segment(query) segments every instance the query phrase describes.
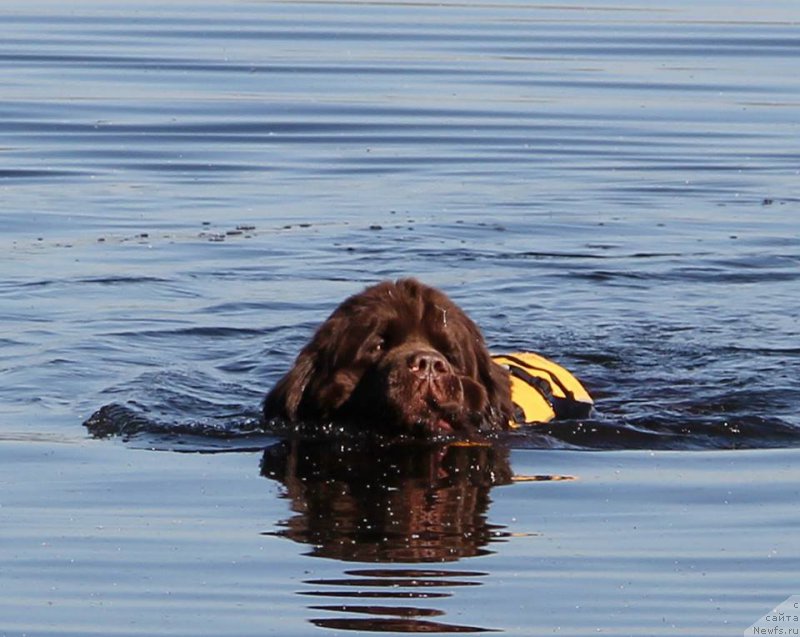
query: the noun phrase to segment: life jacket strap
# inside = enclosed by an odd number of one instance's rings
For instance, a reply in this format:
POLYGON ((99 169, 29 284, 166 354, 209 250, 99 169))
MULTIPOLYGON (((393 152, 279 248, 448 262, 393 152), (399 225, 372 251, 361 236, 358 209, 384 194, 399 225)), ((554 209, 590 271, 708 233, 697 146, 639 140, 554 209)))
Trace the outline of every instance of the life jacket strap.
POLYGON ((515 405, 515 421, 512 426, 546 422, 555 419, 572 419, 589 417, 593 408, 593 401, 579 381, 565 369, 538 354, 530 353, 493 356, 496 362, 508 370, 511 377, 512 391, 512 400, 515 405))

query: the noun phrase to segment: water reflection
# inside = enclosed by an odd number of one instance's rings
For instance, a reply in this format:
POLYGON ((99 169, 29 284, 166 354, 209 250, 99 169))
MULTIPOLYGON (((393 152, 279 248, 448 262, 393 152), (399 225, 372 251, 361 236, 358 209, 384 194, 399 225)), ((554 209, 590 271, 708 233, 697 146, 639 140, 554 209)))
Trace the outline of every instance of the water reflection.
MULTIPOLYGON (((429 445, 410 443, 381 447, 368 443, 337 443, 293 440, 279 443, 265 450, 262 462, 262 475, 282 482, 293 514, 275 534, 311 546, 310 555, 346 561, 380 564, 420 564, 443 563, 491 553, 487 545, 510 537, 504 527, 488 523, 487 514, 490 488, 513 482, 507 448, 491 445, 429 445)), ((309 606, 313 610, 335 613, 343 616, 310 620, 314 625, 341 630, 411 632, 483 632, 492 629, 446 623, 432 618, 442 618, 444 611, 429 608, 380 604, 381 600, 421 600, 451 597, 459 587, 478 586, 487 574, 475 570, 384 567, 346 570, 341 578, 308 580, 304 583, 312 588, 301 594, 326 599, 336 598, 339 603, 309 606)))

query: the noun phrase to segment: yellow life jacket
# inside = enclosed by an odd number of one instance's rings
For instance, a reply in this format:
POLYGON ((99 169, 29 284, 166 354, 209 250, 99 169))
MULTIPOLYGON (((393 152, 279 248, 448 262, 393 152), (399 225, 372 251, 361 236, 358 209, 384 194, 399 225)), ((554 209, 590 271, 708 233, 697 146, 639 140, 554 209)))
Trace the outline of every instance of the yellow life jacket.
POLYGON ((556 419, 587 418, 591 412, 594 404, 591 397, 579 381, 567 370, 555 363, 537 354, 526 352, 492 356, 494 361, 509 371, 511 380, 512 400, 516 408, 515 418, 510 424, 513 429, 527 424, 547 422, 556 419))

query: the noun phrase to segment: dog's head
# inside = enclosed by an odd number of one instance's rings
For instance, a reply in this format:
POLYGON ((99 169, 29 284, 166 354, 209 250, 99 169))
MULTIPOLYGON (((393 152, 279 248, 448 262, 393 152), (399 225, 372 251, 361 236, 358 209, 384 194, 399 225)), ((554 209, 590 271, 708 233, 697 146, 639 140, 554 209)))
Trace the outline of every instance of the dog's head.
POLYGON ((509 382, 506 372, 492 361, 480 330, 446 295, 413 279, 405 279, 395 282, 383 282, 349 298, 340 305, 322 325, 298 357, 293 368, 279 382, 266 398, 264 412, 267 419, 281 418, 291 422, 334 421, 357 423, 366 427, 425 434, 444 434, 505 428, 512 413, 509 382))

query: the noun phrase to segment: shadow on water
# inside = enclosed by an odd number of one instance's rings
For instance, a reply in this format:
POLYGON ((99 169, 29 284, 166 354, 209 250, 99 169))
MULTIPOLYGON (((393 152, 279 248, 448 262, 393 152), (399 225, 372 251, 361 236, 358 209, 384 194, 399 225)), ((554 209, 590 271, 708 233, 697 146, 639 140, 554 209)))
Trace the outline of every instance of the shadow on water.
POLYGON ((262 458, 262 475, 282 482, 295 515, 278 534, 312 546, 311 555, 358 562, 443 562, 485 554, 487 544, 503 535, 501 530, 486 523, 490 487, 511 482, 512 474, 506 450, 489 444, 439 445, 430 446, 419 443, 382 445, 367 443, 342 443, 306 441, 284 441, 269 447, 262 458))
POLYGON ((363 441, 355 443, 292 440, 279 442, 265 450, 261 466, 262 475, 281 483, 294 515, 280 524, 281 529, 270 533, 311 547, 308 555, 385 566, 346 570, 342 578, 306 580, 302 594, 326 601, 309 609, 341 615, 333 618, 316 618, 309 620, 317 626, 341 630, 445 633, 488 632, 489 628, 453 624, 442 621, 445 611, 413 605, 417 601, 453 597, 460 588, 480 585, 488 573, 454 568, 417 568, 409 565, 452 563, 492 552, 489 545, 510 537, 504 527, 492 524, 487 520, 491 488, 513 482, 507 449, 499 444, 437 444, 409 443, 386 445, 363 441), (399 568, 385 565, 405 564, 399 568))

